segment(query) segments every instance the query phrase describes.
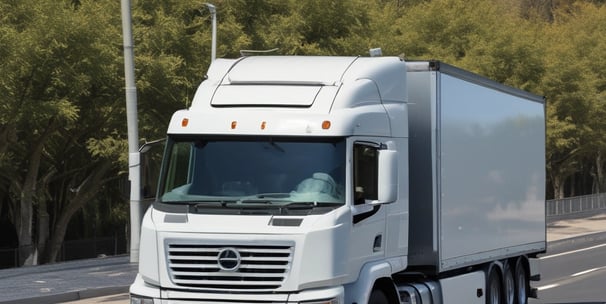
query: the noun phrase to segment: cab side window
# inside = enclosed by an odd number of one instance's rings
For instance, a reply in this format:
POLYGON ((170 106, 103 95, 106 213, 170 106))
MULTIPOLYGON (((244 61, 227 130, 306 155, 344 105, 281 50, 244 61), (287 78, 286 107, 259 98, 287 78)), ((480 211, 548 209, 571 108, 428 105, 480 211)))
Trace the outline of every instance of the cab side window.
POLYGON ((354 144, 354 179, 354 204, 363 204, 367 200, 378 200, 378 148, 369 144, 359 143, 354 144))

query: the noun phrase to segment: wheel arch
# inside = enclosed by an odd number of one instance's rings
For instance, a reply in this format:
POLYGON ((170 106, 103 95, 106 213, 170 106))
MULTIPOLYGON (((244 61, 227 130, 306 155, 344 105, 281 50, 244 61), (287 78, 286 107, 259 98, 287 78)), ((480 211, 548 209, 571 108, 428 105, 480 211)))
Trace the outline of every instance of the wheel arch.
POLYGON ((377 289, 383 291, 383 293, 387 296, 389 303, 400 303, 399 298, 397 290, 393 281, 391 277, 382 277, 375 281, 375 282, 371 291, 377 289))
POLYGON ((389 299, 394 296, 397 296, 396 290, 391 275, 391 268, 390 264, 384 261, 379 261, 381 262, 369 263, 363 266, 359 273, 357 280, 349 284, 344 285, 346 291, 345 294, 345 303, 367 303, 374 286, 380 286, 381 288, 385 288, 385 292, 389 299), (390 296, 388 293, 389 287, 391 288, 390 296))

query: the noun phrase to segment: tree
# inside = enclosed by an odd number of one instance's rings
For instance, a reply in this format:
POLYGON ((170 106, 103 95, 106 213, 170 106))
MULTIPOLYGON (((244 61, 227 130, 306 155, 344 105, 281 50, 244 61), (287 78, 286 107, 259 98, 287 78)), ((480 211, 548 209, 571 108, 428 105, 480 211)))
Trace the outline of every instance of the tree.
MULTIPOLYGON (((123 84, 120 13, 118 4, 81 1, 74 4, 69 1, 18 1, 0 4, 0 41, 5 42, 1 51, 0 66, 5 77, 0 78, 0 144, 0 196, 3 207, 0 212, 6 212, 16 228, 21 250, 21 265, 55 261, 70 220, 84 205, 102 202, 101 191, 116 192, 116 187, 105 187, 113 180, 126 175, 127 159, 123 84)), ((210 40, 210 23, 204 19, 203 3, 184 3, 180 1, 144 1, 135 7, 135 27, 137 74, 140 102, 140 123, 143 140, 163 137, 170 115, 177 109, 187 105, 203 76, 209 60, 201 41, 210 40)), ((238 27, 232 22, 224 22, 223 26, 238 27)), ((237 29, 231 36, 243 35, 237 29)))
MULTIPOLYGON (((606 11, 604 1, 452 0, 376 0, 372 1, 218 0, 215 4, 218 10, 217 57, 236 58, 242 49, 280 49, 276 54, 311 55, 366 55, 369 48, 381 47, 385 55, 404 55, 409 59, 436 59, 468 69, 501 82, 547 96, 547 170, 553 196, 558 198, 570 193, 606 190, 606 140, 604 136, 606 105, 606 11), (574 191, 573 178, 592 185, 574 191)), ((128 204, 118 198, 117 179, 125 179, 127 172, 127 151, 120 10, 118 3, 87 0, 20 0, 7 0, 0 3, 0 138, 0 222, 9 219, 17 232, 23 265, 56 260, 71 219, 85 206, 104 204, 111 198, 117 200, 111 209, 124 221, 128 204)), ((210 63, 211 18, 203 1, 147 0, 134 2, 133 13, 140 135, 143 142, 163 138, 171 114, 176 110, 188 106, 210 63)), ((86 216, 99 217, 92 211, 86 216)))
POLYGON ((53 261, 63 238, 64 232, 73 213, 100 190, 112 160, 93 156, 86 144, 89 137, 110 135, 106 131, 112 132, 111 128, 95 128, 105 122, 112 113, 112 106, 105 103, 116 98, 118 50, 113 43, 113 35, 117 32, 103 26, 117 23, 116 17, 119 8, 115 5, 104 5, 88 2, 73 7, 69 2, 33 1, 18 1, 0 7, 5 19, 2 26, 3 40, 12 41, 3 55, 1 89, 4 118, 2 122, 2 133, 8 135, 3 136, 2 164, 3 182, 7 190, 3 198, 18 233, 20 252, 20 263, 28 265, 37 264, 39 259, 53 261), (34 230, 33 223, 38 225, 34 230))
POLYGON ((497 5, 490 1, 480 0, 469 1, 459 0, 434 0, 409 8, 396 23, 397 31, 392 30, 395 39, 409 59, 438 59, 476 72, 499 82, 529 90, 535 89, 543 73, 542 62, 536 27, 519 19, 509 7, 497 5))
POLYGON ((606 146, 603 131, 606 126, 601 118, 605 110, 606 74, 603 70, 606 66, 603 62, 606 35, 606 7, 589 4, 576 4, 572 10, 569 6, 563 11, 558 11, 553 22, 545 31, 548 41, 545 55, 547 72, 541 83, 548 98, 548 133, 547 160, 555 197, 560 198, 566 194, 564 187, 568 179, 580 173, 583 162, 590 158, 595 191, 604 191, 604 154, 606 146))

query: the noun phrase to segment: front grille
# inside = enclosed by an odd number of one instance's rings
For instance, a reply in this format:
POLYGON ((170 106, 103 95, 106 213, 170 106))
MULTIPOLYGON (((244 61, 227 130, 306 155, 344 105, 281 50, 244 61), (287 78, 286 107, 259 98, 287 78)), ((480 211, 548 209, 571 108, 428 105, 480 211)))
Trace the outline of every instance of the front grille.
POLYGON ((195 288, 207 290, 262 291, 269 291, 281 287, 286 278, 291 266, 293 247, 286 245, 238 245, 228 244, 214 245, 182 242, 184 241, 167 241, 167 251, 169 274, 174 284, 182 287, 195 288))

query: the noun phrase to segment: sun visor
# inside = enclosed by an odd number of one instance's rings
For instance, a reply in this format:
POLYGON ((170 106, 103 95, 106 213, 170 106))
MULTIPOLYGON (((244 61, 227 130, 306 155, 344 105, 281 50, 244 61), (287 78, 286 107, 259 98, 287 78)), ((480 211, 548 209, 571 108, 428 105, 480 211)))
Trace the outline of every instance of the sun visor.
POLYGON ((290 84, 295 85, 334 85, 341 81, 342 76, 348 68, 358 57, 325 57, 303 56, 252 56, 239 61, 232 67, 223 83, 224 84, 281 84, 286 85, 290 84))
POLYGON ((268 106, 291 107, 309 107, 313 104, 316 97, 322 88, 322 86, 302 86, 280 85, 223 85, 218 88, 213 97, 211 104, 214 106, 268 106))

